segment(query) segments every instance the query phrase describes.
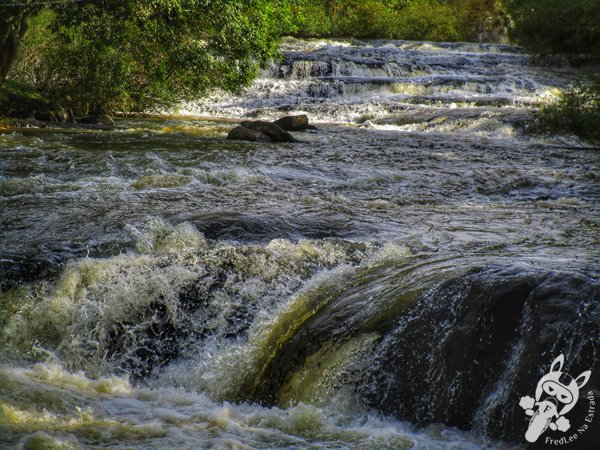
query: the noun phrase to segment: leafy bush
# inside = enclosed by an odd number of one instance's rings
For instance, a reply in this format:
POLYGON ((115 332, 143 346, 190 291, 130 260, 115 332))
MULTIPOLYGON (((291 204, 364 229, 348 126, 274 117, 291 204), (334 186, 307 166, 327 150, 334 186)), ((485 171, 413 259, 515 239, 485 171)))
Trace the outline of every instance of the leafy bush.
POLYGON ((544 106, 536 113, 533 131, 550 135, 564 133, 572 134, 600 149, 600 82, 595 81, 588 83, 578 83, 563 91, 556 100, 544 106))

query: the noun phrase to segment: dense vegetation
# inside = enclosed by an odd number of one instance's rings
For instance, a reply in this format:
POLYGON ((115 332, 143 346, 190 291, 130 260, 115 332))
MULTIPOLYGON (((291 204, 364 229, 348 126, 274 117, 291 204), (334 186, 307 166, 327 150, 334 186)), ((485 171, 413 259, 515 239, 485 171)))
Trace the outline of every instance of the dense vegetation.
MULTIPOLYGON (((505 7, 512 21, 511 38, 534 52, 542 54, 562 53, 590 55, 600 59, 600 0, 505 0, 505 7)), ((558 98, 541 108, 535 116, 534 131, 548 134, 571 133, 600 149, 600 82, 596 79, 592 79, 587 83, 579 83, 563 91, 558 98)))
POLYGON ((0 36, 0 54, 13 55, 16 42, 21 44, 18 59, 13 56, 0 69, 0 75, 7 73, 6 66, 12 66, 10 76, 16 80, 33 84, 44 94, 83 113, 106 111, 139 111, 168 106, 182 99, 198 97, 207 89, 218 85, 234 91, 248 85, 256 75, 259 66, 273 57, 279 37, 288 26, 289 13, 285 1, 269 0, 99 0, 48 2, 14 0, 0 3, 0 19, 7 32, 0 36))
POLYGON ((600 55, 600 0, 504 0, 505 7, 512 21, 511 34, 512 39, 537 53, 563 53, 574 54, 579 53, 600 55))
POLYGON ((306 36, 342 36, 445 40, 474 40, 482 33, 502 29, 500 7, 497 0, 239 0, 58 0, 41 2, 37 0, 0 0, 0 85, 7 75, 16 83, 0 91, 1 108, 0 113, 9 114, 27 113, 28 105, 14 105, 21 88, 31 110, 53 102, 72 108, 78 114, 119 111, 149 111, 155 108, 167 108, 181 100, 197 98, 210 88, 217 86, 236 91, 248 85, 256 74, 259 66, 275 55, 278 38, 285 33, 306 36), (28 85, 33 86, 47 101, 32 100, 28 85))
POLYGON ((353 36, 357 38, 388 38, 422 40, 455 41, 468 41, 477 40, 482 33, 500 33, 504 25, 501 4, 498 0, 309 0, 293 1, 293 34, 304 37, 327 36, 353 36))
POLYGON ((504 31, 508 32, 512 40, 538 53, 577 53, 600 54, 600 0, 373 0, 300 0, 292 2, 293 15, 291 33, 302 37, 343 36, 353 36, 359 38, 392 38, 421 40, 472 41, 482 37, 496 37, 504 31))

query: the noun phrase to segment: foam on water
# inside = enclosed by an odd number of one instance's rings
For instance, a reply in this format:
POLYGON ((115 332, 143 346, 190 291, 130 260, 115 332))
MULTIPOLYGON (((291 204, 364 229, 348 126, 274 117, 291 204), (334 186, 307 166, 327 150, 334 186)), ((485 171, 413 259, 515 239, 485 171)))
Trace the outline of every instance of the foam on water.
POLYGON ((416 432, 408 424, 367 413, 350 415, 333 409, 300 403, 290 408, 267 408, 256 405, 215 402, 203 394, 175 387, 131 388, 125 380, 115 377, 91 380, 80 374, 70 373, 58 365, 40 363, 29 369, 17 369, 4 366, 0 371, 2 399, 0 406, 2 443, 16 442, 16 448, 86 448, 99 445, 105 448, 172 448, 185 447, 208 448, 282 448, 310 446, 314 448, 399 448, 440 449, 453 447, 466 449, 489 448, 507 448, 501 444, 475 438, 457 430, 430 427, 423 432, 416 432))
POLYGON ((2 345, 21 364, 1 363, 1 389, 2 443, 24 448, 36 445, 75 449, 92 445, 164 448, 186 446, 288 447, 309 445, 326 448, 446 448, 449 443, 465 448, 478 448, 484 441, 461 431, 433 427, 424 431, 413 430, 408 424, 380 416, 359 406, 352 390, 342 387, 345 374, 364 362, 377 334, 362 335, 340 346, 324 347, 288 380, 279 397, 280 408, 227 401, 243 399, 282 345, 310 318, 350 286, 364 283, 373 271, 409 261, 413 256, 406 247, 389 242, 383 246, 339 241, 289 241, 277 238, 263 247, 209 243, 190 223, 173 226, 154 218, 144 228, 130 227, 136 251, 106 259, 86 258, 69 264, 55 282, 25 284, 3 294, 2 345), (201 310, 186 309, 187 290, 194 289, 194 298, 207 302, 201 310), (165 358, 149 378, 148 366, 156 356, 165 358), (145 378, 144 383, 130 381, 142 367, 145 378), (162 347, 153 340, 178 340, 162 347), (202 294, 203 284, 217 281, 202 294), (176 358, 165 357, 175 351, 176 358))
MULTIPOLYGON (((272 119, 285 113, 308 113, 313 121, 355 123, 368 113, 375 119, 409 108, 417 108, 421 105, 450 104, 457 105, 456 99, 466 104, 494 104, 518 106, 535 104, 548 98, 548 94, 572 80, 574 76, 565 69, 552 74, 529 65, 529 57, 516 47, 499 45, 459 43, 455 44, 396 41, 335 41, 325 40, 299 41, 291 39, 283 45, 283 61, 271 64, 249 90, 240 97, 219 91, 200 102, 182 105, 182 114, 225 116, 246 116, 272 119)), ((505 129, 510 125, 489 122, 479 133, 501 138, 512 134, 505 129)), ((467 124, 450 129, 428 126, 444 133, 453 132, 470 133, 473 126, 467 124)))
MULTIPOLYGON (((145 352, 148 339, 161 338, 152 327, 167 326, 172 332, 184 327, 186 335, 192 330, 220 336, 247 329, 254 314, 270 315, 281 306, 281 302, 317 271, 363 260, 376 250, 368 244, 301 241, 295 244, 284 240, 276 240, 264 247, 209 244, 193 226, 183 223, 174 227, 158 219, 149 222, 145 229, 129 228, 134 239, 136 252, 107 259, 86 258, 69 265, 55 283, 40 283, 18 287, 4 294, 3 304, 9 313, 1 333, 6 346, 19 354, 28 354, 34 343, 51 348, 73 368, 85 370, 88 375, 99 376, 121 369, 139 368, 137 361, 145 352), (201 311, 196 315, 185 307, 195 308, 186 302, 207 301, 210 305, 210 311, 201 311), (192 289, 194 298, 186 301, 186 289, 192 289), (238 316, 248 314, 248 308, 255 312, 248 317, 238 316)), ((166 344, 165 352, 185 351, 174 347, 166 344)))

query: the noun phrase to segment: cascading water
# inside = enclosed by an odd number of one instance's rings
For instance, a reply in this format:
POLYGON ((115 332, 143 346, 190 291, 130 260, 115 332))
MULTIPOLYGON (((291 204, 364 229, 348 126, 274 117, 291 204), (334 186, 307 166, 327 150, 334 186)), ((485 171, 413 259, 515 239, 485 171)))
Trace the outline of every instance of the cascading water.
MULTIPOLYGON (((554 358, 563 353, 567 373, 593 372, 582 393, 600 398, 600 283, 598 279, 598 154, 572 148, 570 137, 543 139, 522 133, 529 107, 576 76, 567 69, 537 69, 518 48, 480 44, 288 40, 281 61, 272 64, 242 97, 216 93, 186 110, 205 119, 120 120, 113 131, 17 129, 0 134, 1 175, 0 447, 119 448, 520 448, 529 422, 518 400, 531 394, 554 358), (319 130, 296 134, 300 144, 263 144, 225 141, 234 117, 270 118, 297 112, 307 113, 319 130)), ((585 422, 588 403, 581 400, 569 416, 574 429, 585 422)), ((588 449, 598 445, 597 423, 576 442, 588 449)), ((548 430, 544 436, 559 439, 564 433, 548 430)))
POLYGON ((513 132, 512 127, 503 125, 524 121, 523 107, 539 101, 541 94, 566 85, 573 75, 565 70, 552 74, 529 65, 530 57, 515 47, 484 44, 419 43, 402 41, 342 42, 320 41, 288 41, 284 47, 283 59, 266 70, 244 97, 230 96, 219 93, 197 104, 187 105, 187 112, 207 115, 259 115, 265 117, 276 117, 289 110, 308 112, 315 121, 358 123, 377 129, 393 126, 406 130, 446 131, 464 128, 484 131, 513 132))

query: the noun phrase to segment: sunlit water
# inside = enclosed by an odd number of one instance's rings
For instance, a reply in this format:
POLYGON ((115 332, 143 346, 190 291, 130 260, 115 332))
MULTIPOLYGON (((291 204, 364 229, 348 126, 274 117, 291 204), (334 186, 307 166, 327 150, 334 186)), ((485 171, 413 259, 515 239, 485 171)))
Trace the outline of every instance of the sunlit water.
MULTIPOLYGON (((269 67, 243 96, 218 93, 180 110, 206 119, 119 120, 113 131, 17 129, 0 133, 1 264, 2 270, 0 385, 0 447, 114 448, 508 448, 525 443, 493 423, 495 412, 508 410, 521 361, 532 358, 542 366, 559 350, 600 374, 597 321, 598 307, 599 204, 598 153, 570 148, 577 143, 568 137, 545 139, 523 133, 529 107, 576 77, 571 71, 535 68, 518 48, 491 45, 372 42, 287 41, 282 61, 269 67), (396 377, 405 362, 409 327, 429 314, 441 321, 429 344, 414 342, 416 353, 434 367, 446 364, 445 341, 461 326, 452 313, 462 300, 513 289, 524 305, 558 296, 574 307, 570 328, 536 354, 526 354, 529 330, 535 329, 535 313, 525 308, 507 342, 506 353, 495 355, 496 378, 480 377, 482 393, 462 419, 443 406, 464 399, 461 383, 447 383, 438 368, 411 386, 424 391, 406 407, 396 377), (270 144, 225 141, 232 120, 211 120, 210 116, 274 118, 296 112, 307 113, 319 130, 294 134, 302 143, 270 144), (436 304, 451 298, 452 308, 435 312, 436 304)), ((470 366, 448 374, 456 381, 470 366)))

